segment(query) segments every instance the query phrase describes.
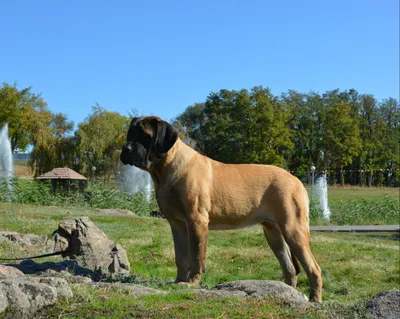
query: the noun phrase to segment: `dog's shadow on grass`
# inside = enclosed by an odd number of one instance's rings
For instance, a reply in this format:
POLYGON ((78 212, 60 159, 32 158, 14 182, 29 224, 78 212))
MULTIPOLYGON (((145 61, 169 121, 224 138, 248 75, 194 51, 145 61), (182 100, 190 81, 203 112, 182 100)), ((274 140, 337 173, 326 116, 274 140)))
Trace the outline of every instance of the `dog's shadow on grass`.
POLYGON ((47 261, 42 263, 38 263, 29 259, 20 262, 19 264, 6 264, 6 266, 16 268, 27 275, 53 276, 57 276, 57 273, 66 272, 74 276, 88 277, 89 278, 96 282, 122 283, 139 284, 146 286, 152 286, 160 288, 161 287, 168 288, 178 286, 173 282, 168 282, 166 278, 162 279, 154 277, 155 278, 145 279, 139 276, 132 274, 111 274, 103 273, 99 270, 93 270, 80 266, 76 260, 64 260, 57 262, 53 262, 47 261))
POLYGON ((76 261, 72 260, 65 260, 58 262, 49 262, 37 263, 32 260, 25 260, 18 264, 7 264, 7 266, 16 268, 25 274, 29 274, 30 275, 42 273, 51 270, 58 272, 65 271, 74 275, 89 277, 94 280, 98 280, 100 276, 98 272, 85 268, 79 265, 76 261))

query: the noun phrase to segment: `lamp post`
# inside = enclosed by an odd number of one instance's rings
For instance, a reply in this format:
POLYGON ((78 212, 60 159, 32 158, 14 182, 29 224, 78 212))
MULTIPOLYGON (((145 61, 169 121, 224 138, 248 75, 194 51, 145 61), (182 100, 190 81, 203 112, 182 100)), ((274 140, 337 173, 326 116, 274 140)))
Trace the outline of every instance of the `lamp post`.
POLYGON ((314 177, 315 169, 316 169, 314 165, 313 164, 310 168, 312 176, 312 199, 314 198, 314 177))
POLYGON ((92 186, 93 188, 95 178, 95 174, 96 168, 95 166, 92 166, 92 186))

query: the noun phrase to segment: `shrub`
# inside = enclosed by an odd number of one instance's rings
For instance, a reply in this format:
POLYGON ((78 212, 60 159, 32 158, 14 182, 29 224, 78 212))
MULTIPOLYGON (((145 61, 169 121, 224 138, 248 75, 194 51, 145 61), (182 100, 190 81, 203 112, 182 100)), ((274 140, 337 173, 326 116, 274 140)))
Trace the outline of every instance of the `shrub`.
POLYGON ((319 223, 323 221, 323 211, 320 206, 318 200, 311 200, 310 202, 310 206, 309 215, 310 223, 317 224, 315 223, 319 223))

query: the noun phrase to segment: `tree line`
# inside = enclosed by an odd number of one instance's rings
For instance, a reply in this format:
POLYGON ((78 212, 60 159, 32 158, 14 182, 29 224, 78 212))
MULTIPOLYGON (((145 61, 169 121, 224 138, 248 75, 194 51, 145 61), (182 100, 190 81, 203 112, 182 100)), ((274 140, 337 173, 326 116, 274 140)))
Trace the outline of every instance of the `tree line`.
POLYGON ((400 120, 399 102, 391 97, 378 102, 371 94, 360 94, 354 89, 343 91, 337 89, 320 94, 315 92, 305 94, 291 90, 278 96, 273 95, 269 89, 257 85, 250 90, 222 90, 210 94, 204 101, 190 106, 174 120, 174 124, 180 131, 183 138, 197 150, 214 159, 227 163, 248 163, 273 164, 285 168, 308 183, 312 166, 315 166, 317 174, 328 174, 328 180, 332 183, 375 186, 398 186, 399 164, 400 120))
MULTIPOLYGON (((214 159, 227 163, 254 163, 279 165, 309 183, 311 165, 315 165, 317 173, 327 173, 331 183, 366 185, 371 186, 398 186, 399 167, 400 113, 398 101, 392 97, 378 102, 371 94, 360 94, 354 90, 333 90, 321 94, 313 92, 305 94, 291 90, 278 96, 273 95, 268 88, 257 86, 249 90, 222 90, 209 94, 204 101, 191 105, 172 121, 184 141, 200 152, 214 159)), ((94 166, 97 175, 106 181, 118 175, 120 171, 119 151, 125 140, 131 117, 137 114, 134 110, 127 116, 108 111, 96 104, 86 119, 75 127, 65 114, 52 112, 41 96, 32 92, 30 87, 19 90, 15 85, 4 83, 0 89, 0 126, 8 122, 12 149, 25 151, 29 145, 32 149, 29 164, 37 176, 56 167, 70 167, 90 178, 94 166)))

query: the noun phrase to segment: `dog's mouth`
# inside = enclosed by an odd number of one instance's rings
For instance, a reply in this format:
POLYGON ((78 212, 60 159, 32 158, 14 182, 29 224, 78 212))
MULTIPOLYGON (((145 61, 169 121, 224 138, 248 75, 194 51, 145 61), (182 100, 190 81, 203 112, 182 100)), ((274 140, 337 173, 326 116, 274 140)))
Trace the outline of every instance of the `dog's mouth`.
POLYGON ((133 156, 124 151, 122 151, 120 155, 120 159, 123 164, 126 165, 134 166, 135 163, 134 160, 133 156))
POLYGON ((142 168, 142 166, 139 160, 131 155, 132 154, 125 154, 121 153, 120 158, 121 162, 125 165, 133 166, 138 168, 142 168))
POLYGON ((129 161, 125 160, 121 160, 121 161, 124 165, 135 166, 136 166, 134 161, 132 160, 127 160, 129 161))

